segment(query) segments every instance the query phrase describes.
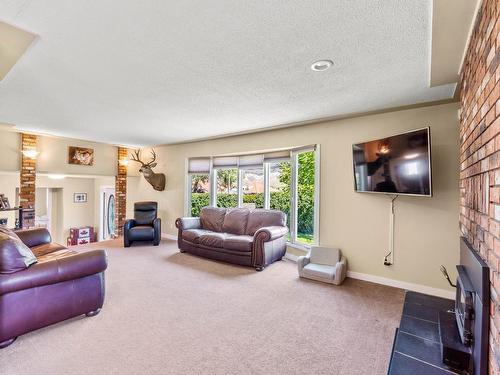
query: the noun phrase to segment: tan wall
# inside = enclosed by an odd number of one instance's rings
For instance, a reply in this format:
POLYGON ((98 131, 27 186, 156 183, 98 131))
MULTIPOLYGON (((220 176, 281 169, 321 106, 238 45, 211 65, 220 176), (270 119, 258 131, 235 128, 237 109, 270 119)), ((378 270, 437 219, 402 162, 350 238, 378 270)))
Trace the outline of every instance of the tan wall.
MULTIPOLYGON (((83 141, 72 139, 47 136, 38 136, 37 149, 39 152, 37 159, 37 172, 42 173, 111 176, 116 175, 117 161, 117 148, 111 145, 100 143, 83 141), (68 146, 88 147, 94 149, 95 153, 93 166, 88 166, 72 165, 68 164, 68 146)), ((20 133, 5 129, 0 128, 0 149, 2 153, 0 160, 0 171, 19 171, 20 165, 20 156, 21 146, 20 133)))
POLYGON ((71 227, 92 226, 95 224, 94 211, 95 206, 94 191, 94 179, 86 178, 67 178, 60 180, 55 180, 42 176, 38 176, 36 183, 38 188, 58 188, 62 189, 62 220, 58 217, 59 231, 59 237, 57 241, 65 244, 71 227), (74 203, 73 196, 74 193, 87 193, 87 203, 74 203))
MULTIPOLYGON (((8 197, 11 206, 15 206, 17 202, 16 201, 16 188, 19 188, 19 184, 20 180, 19 172, 12 172, 8 173, 0 173, 0 193, 1 193, 8 197)), ((14 227, 16 214, 15 212, 0 212, 0 218, 8 218, 8 227, 14 227)))
POLYGON ((95 143, 64 138, 60 138, 40 136, 38 139, 38 149, 40 153, 37 159, 37 171, 42 173, 71 174, 83 174, 113 176, 116 174, 117 158, 117 147, 100 143, 95 143), (94 149, 94 165, 90 166, 74 165, 68 164, 68 146, 87 147, 94 149))
POLYGON ((339 246, 347 257, 351 271, 444 289, 448 288, 439 271, 440 263, 453 270, 458 261, 459 233, 457 223, 459 198, 458 193, 458 105, 454 103, 303 126, 207 141, 160 147, 156 148, 158 159, 157 172, 165 172, 167 177, 166 191, 157 193, 143 178, 128 178, 128 218, 132 215, 132 202, 140 200, 155 200, 159 202, 164 233, 175 234, 174 220, 184 214, 185 163, 188 157, 271 149, 317 143, 321 145, 321 158, 320 237, 321 245, 339 246), (433 198, 400 197, 396 202, 395 245, 395 266, 385 267, 382 262, 389 245, 389 198, 383 195, 355 193, 353 188, 352 154, 351 145, 356 142, 372 139, 430 125, 432 136, 434 194, 433 198))
MULTIPOLYGON (((114 177, 96 178, 67 178, 60 180, 54 180, 44 176, 38 176, 36 180, 37 189, 49 188, 56 189, 60 189, 60 201, 54 203, 53 209, 59 204, 57 223, 58 228, 54 230, 53 236, 55 241, 65 244, 71 227, 75 227, 91 225, 97 228, 99 224, 99 204, 98 193, 101 184, 105 185, 114 180, 114 177), (74 203, 73 194, 82 192, 87 193, 87 203, 74 203)), ((16 188, 19 188, 19 174, 12 174, 0 173, 0 191, 8 196, 11 204, 14 205, 16 201, 15 198, 16 188)), ((9 227, 13 227, 15 223, 15 213, 0 213, 0 217, 7 217, 9 227)), ((37 207, 44 202, 38 202, 37 207)), ((41 208, 40 209, 36 212, 41 212, 41 208)))
POLYGON ((0 171, 19 171, 20 167, 21 159, 20 155, 21 145, 21 137, 19 133, 8 131, 0 128, 0 148, 1 152, 0 163, 0 171))
MULTIPOLYGON (((61 188, 60 211, 62 217, 58 217, 58 241, 65 243, 70 227, 86 225, 93 225, 98 230, 99 223, 100 202, 98 198, 101 184, 113 186, 117 165, 117 147, 101 143, 83 141, 65 138, 45 136, 38 136, 37 149, 39 153, 37 160, 37 188, 61 188), (67 163, 69 146, 89 147, 94 149, 95 153, 94 166, 71 165, 67 163), (68 177, 63 180, 50 180, 45 174, 55 174, 89 176, 103 176, 94 178, 84 178, 68 177), (88 196, 88 203, 73 204, 73 196, 74 192, 86 192, 88 196)), ((12 206, 16 201, 16 190, 19 186, 19 177, 21 142, 21 134, 10 129, 0 128, 0 149, 2 153, 0 160, 0 193, 7 194, 12 206)), ((0 217, 9 217, 8 226, 14 226, 15 220, 15 213, 3 213, 0 217)), ((36 206, 40 207, 41 202, 37 202, 36 206)))

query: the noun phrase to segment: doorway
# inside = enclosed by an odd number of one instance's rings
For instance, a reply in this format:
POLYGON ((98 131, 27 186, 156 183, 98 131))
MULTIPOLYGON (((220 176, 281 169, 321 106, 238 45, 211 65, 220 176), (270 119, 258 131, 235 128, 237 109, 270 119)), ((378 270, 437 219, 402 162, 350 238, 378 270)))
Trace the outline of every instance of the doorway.
POLYGON ((101 229, 99 233, 99 241, 107 240, 113 238, 115 231, 115 207, 116 203, 115 196, 115 188, 111 186, 101 186, 100 191, 100 219, 101 229))

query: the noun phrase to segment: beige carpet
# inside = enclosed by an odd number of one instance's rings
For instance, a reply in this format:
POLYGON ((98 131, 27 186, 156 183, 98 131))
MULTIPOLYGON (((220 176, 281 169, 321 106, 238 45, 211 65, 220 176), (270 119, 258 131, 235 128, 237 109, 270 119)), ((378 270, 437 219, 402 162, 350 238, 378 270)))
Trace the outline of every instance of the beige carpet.
POLYGON ((159 247, 141 246, 124 249, 117 240, 90 246, 108 249, 109 266, 106 276, 106 302, 100 314, 92 318, 80 317, 21 336, 13 345, 0 351, 0 375, 149 374, 382 374, 386 372, 395 328, 399 323, 404 291, 350 279, 338 287, 298 278, 295 263, 288 261, 277 262, 258 274, 252 269, 216 262, 179 253, 175 241, 163 241, 159 247))

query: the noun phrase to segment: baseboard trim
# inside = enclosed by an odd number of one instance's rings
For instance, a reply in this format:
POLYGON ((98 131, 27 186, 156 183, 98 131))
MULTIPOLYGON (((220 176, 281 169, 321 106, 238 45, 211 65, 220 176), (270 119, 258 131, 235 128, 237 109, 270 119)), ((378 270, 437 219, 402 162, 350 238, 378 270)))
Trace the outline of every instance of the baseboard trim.
POLYGON ((295 262, 297 262, 298 256, 287 252, 286 254, 285 252, 285 258, 295 262))
POLYGON ((351 278, 375 283, 398 288, 422 293, 440 297, 450 299, 455 299, 455 294, 453 291, 449 291, 442 289, 427 286, 418 284, 401 281, 373 275, 350 271, 348 271, 346 276, 351 278))
MULTIPOLYGON (((440 297, 450 299, 455 299, 455 293, 452 291, 448 291, 443 289, 435 288, 423 285, 396 280, 374 275, 350 271, 348 271, 346 276, 351 278, 375 283, 379 284, 398 288, 422 293, 440 297)), ((299 256, 286 252, 285 258, 290 260, 296 262, 299 256)))
POLYGON ((166 233, 161 233, 161 237, 166 239, 173 240, 177 240, 177 236, 175 235, 170 234, 166 233))

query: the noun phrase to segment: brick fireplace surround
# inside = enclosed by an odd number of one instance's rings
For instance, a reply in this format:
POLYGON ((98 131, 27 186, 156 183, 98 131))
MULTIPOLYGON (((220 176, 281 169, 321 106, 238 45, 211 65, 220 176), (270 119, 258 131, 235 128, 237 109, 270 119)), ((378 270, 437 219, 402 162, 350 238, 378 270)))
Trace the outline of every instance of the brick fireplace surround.
POLYGON ((500 4, 498 0, 483 0, 479 10, 461 71, 460 117, 460 229, 472 244, 474 248, 488 264, 491 270, 491 293, 489 374, 500 374, 500 64, 500 4))

